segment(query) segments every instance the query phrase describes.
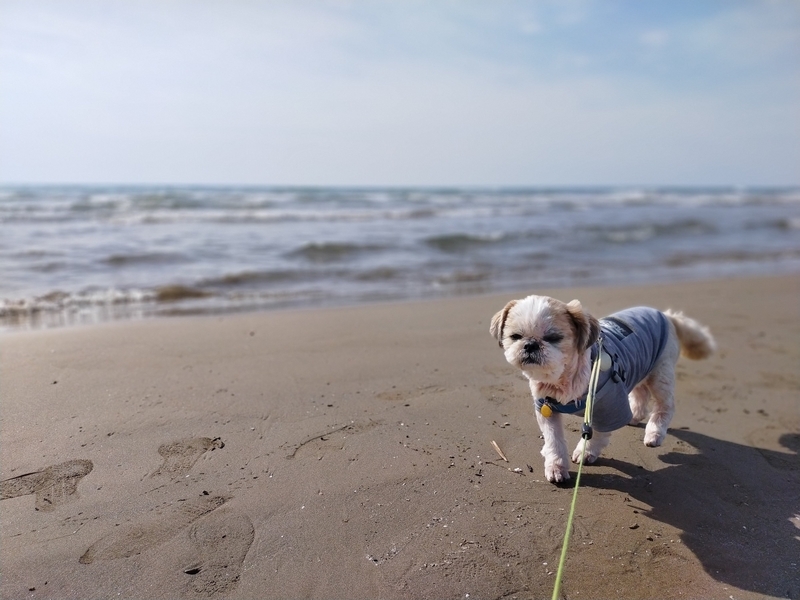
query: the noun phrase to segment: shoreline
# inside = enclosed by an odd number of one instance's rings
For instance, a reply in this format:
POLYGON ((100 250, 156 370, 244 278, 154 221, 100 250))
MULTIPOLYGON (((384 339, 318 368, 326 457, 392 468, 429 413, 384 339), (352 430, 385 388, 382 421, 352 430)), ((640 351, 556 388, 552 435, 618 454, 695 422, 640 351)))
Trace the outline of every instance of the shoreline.
POLYGON ((515 297, 537 292, 551 294, 573 290, 585 292, 604 289, 635 290, 639 288, 655 288, 699 284, 707 282, 733 282, 741 280, 756 280, 764 278, 787 278, 800 277, 800 273, 791 269, 783 270, 778 269, 762 274, 745 273, 715 277, 704 277, 665 279, 654 281, 643 280, 622 284, 613 281, 578 285, 550 285, 530 287, 532 291, 509 288, 501 288, 488 291, 469 291, 454 293, 433 294, 402 298, 392 298, 369 300, 354 300, 342 299, 337 302, 323 302, 318 304, 306 302, 293 306, 281 304, 269 307, 263 306, 224 309, 178 308, 169 311, 167 301, 154 305, 163 309, 144 313, 140 316, 114 316, 90 322, 70 322, 65 324, 25 326, 21 325, 2 325, 0 319, 0 339, 8 335, 67 329, 69 330, 118 324, 132 324, 166 320, 234 318, 300 311, 321 311, 351 309, 368 309, 375 307, 408 304, 446 302, 450 300, 489 297, 515 297))
MULTIPOLYGON (((347 597, 376 598, 549 597, 572 489, 545 482, 539 452, 541 444, 526 384, 505 361, 488 331, 489 320, 513 292, 326 308, 305 308, 195 317, 167 317, 1 334, 0 363, 3 503, 0 596, 7 598, 347 597), (491 446, 495 440, 510 461, 505 464, 491 446)), ((627 427, 615 433, 602 459, 584 469, 563 591, 571 597, 668 598, 800 598, 800 569, 792 557, 797 556, 800 419, 797 412, 800 277, 794 274, 674 283, 536 290, 568 301, 576 296, 595 317, 636 304, 683 310, 713 330, 720 352, 705 362, 680 361, 677 374, 677 411, 664 446, 652 450, 641 445, 642 428, 627 427)), ((580 420, 567 421, 569 443, 576 443, 580 420)))

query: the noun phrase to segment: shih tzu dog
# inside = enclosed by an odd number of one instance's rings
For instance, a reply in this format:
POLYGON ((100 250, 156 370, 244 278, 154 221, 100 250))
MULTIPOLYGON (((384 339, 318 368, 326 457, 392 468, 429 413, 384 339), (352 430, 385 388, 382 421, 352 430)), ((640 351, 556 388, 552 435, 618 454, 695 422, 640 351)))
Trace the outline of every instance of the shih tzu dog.
POLYGON ((567 303, 549 297, 532 295, 523 299, 511 301, 491 319, 490 332, 499 342, 508 363, 519 368, 529 381, 536 409, 536 417, 544 439, 543 455, 546 479, 555 483, 569 480, 569 454, 561 419, 562 414, 583 414, 593 361, 598 355, 598 341, 602 335, 600 371, 592 414, 592 435, 581 438, 571 457, 574 463, 580 461, 585 449, 585 462, 593 463, 609 443, 611 432, 628 424, 637 424, 647 418, 644 444, 653 448, 662 444, 674 412, 675 365, 680 353, 691 359, 704 359, 715 351, 715 342, 708 329, 680 313, 643 307, 628 309, 599 320, 588 313, 577 299, 567 303))

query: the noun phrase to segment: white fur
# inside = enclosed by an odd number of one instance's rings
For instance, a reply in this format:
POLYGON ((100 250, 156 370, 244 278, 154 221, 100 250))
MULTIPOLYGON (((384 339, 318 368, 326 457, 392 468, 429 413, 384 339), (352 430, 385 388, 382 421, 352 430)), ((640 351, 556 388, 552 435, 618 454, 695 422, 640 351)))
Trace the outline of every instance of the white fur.
MULTIPOLYGON (((534 397, 551 396, 561 402, 568 402, 582 395, 588 387, 590 351, 570 344, 576 326, 566 307, 583 310, 575 300, 569 305, 546 296, 530 296, 524 299, 511 302, 492 319, 490 331, 502 344, 507 362, 521 369, 528 380, 534 397), (549 344, 542 343, 541 364, 528 364, 520 360, 521 349, 528 340, 540 340, 544 333, 559 330, 565 338, 561 343, 549 344), (522 339, 510 339, 510 332, 523 335, 522 339)), ((633 415, 632 426, 646 420, 644 444, 649 447, 661 446, 674 413, 675 366, 681 353, 693 359, 705 358, 715 350, 715 343, 708 329, 680 313, 665 311, 669 323, 668 340, 653 368, 636 386, 628 396, 633 415)), ((581 439, 570 457, 560 413, 555 413, 547 419, 536 410, 536 418, 544 439, 542 451, 546 479, 557 484, 569 480, 569 462, 578 463, 586 445, 585 463, 594 463, 610 441, 611 433, 594 432, 591 440, 581 439)), ((593 317, 585 313, 588 321, 598 323, 593 317)))

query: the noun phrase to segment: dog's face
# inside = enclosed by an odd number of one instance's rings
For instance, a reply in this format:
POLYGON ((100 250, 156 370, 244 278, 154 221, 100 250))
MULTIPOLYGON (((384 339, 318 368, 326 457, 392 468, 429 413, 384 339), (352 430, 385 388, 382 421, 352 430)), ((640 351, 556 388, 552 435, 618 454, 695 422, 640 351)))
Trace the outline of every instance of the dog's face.
POLYGON ((499 342, 509 363, 519 368, 534 381, 556 383, 566 371, 577 365, 577 358, 591 347, 599 336, 599 322, 585 311, 577 299, 567 304, 551 297, 532 295, 520 300, 512 300, 492 318, 490 332, 499 342))

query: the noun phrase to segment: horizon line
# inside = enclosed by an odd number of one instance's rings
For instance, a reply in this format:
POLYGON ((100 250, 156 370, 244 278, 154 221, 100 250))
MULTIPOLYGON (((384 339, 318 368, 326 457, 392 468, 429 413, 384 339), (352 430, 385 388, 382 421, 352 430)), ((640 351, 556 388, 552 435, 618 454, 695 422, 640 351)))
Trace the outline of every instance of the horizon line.
POLYGON ((340 184, 260 183, 145 182, 134 183, 128 182, 0 182, 0 188, 159 188, 191 188, 301 190, 337 189, 342 190, 429 190, 452 191, 474 190, 478 191, 569 190, 608 190, 612 189, 629 190, 778 190, 800 189, 800 183, 784 184, 738 184, 730 183, 682 184, 644 184, 626 183, 604 184, 340 184))

